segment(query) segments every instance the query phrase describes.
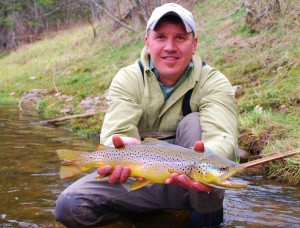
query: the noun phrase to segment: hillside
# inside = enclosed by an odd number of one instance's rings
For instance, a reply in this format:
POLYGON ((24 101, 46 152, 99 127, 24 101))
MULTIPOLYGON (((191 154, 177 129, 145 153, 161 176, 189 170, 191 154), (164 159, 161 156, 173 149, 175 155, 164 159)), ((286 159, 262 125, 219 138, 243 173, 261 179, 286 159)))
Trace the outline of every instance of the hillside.
MULTIPOLYGON (((299 56, 300 38, 300 6, 294 0, 279 1, 281 5, 280 13, 271 15, 259 21, 245 22, 248 11, 241 1, 223 1, 219 0, 209 1, 204 0, 197 3, 190 9, 194 14, 197 26, 199 40, 198 51, 206 62, 220 70, 228 77, 232 84, 239 87, 237 91, 237 100, 239 116, 239 146, 250 153, 252 157, 258 156, 266 156, 300 148, 300 137, 299 133, 300 119, 300 61, 299 56)), ((34 108, 46 118, 50 118, 85 112, 84 102, 93 101, 99 105, 91 108, 103 107, 104 94, 118 69, 132 63, 139 58, 140 51, 144 44, 144 29, 133 20, 129 22, 138 32, 131 32, 122 27, 114 30, 114 21, 107 19, 97 26, 98 35, 94 38, 92 26, 86 25, 79 25, 69 30, 49 34, 41 41, 21 47, 17 50, 0 54, 0 103, 14 103, 20 106, 25 113, 26 102, 32 95, 31 91, 35 89, 43 89, 34 104, 34 108)), ((300 156, 299 155, 271 163, 267 167, 268 174, 282 180, 286 180, 296 184, 300 182, 300 156)), ((71 129, 89 135, 99 133, 104 113, 85 119, 79 119, 71 121, 71 129)))

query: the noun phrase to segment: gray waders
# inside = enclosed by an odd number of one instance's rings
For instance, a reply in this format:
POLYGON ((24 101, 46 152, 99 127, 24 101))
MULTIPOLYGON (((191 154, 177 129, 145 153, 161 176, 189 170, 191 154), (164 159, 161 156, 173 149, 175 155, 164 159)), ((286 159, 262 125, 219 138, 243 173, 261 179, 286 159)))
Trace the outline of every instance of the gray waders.
MULTIPOLYGON (((67 227, 91 227, 100 226, 127 213, 140 213, 166 209, 191 209, 190 227, 218 227, 222 226, 223 220, 223 209, 222 205, 224 196, 224 190, 219 189, 215 189, 210 193, 188 190, 175 185, 155 184, 132 191, 129 190, 130 186, 134 179, 130 178, 126 183, 122 184, 117 183, 111 186, 107 181, 107 177, 101 180, 96 180, 97 173, 95 172, 78 180, 61 193, 56 202, 55 219, 67 227)), ((175 144, 186 147, 193 147, 196 140, 201 140, 201 133, 199 113, 190 113, 182 119, 178 125, 176 133, 175 144)), ((174 143, 174 139, 169 141, 174 143)))

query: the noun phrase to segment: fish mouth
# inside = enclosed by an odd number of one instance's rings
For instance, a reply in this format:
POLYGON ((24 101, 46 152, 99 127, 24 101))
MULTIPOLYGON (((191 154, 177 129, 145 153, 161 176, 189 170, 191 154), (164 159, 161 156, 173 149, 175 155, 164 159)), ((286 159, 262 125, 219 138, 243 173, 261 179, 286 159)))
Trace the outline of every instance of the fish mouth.
POLYGON ((241 181, 235 178, 233 179, 234 178, 230 178, 226 180, 225 179, 222 183, 222 187, 223 185, 225 189, 228 188, 244 188, 248 186, 248 183, 243 181, 241 181))
POLYGON ((239 170, 234 170, 227 172, 223 173, 219 178, 218 176, 218 181, 221 182, 223 182, 227 180, 231 177, 235 175, 238 171, 239 170))
POLYGON ((229 188, 243 188, 247 187, 248 183, 246 182, 241 181, 231 178, 240 170, 232 170, 234 171, 223 173, 217 180, 218 186, 215 187, 221 188, 220 187, 220 186, 224 188, 224 189, 229 188))
POLYGON ((206 184, 208 185, 215 188, 222 189, 235 189, 246 188, 248 186, 248 182, 241 181, 235 178, 231 178, 224 180, 221 182, 218 181, 215 183, 206 184))

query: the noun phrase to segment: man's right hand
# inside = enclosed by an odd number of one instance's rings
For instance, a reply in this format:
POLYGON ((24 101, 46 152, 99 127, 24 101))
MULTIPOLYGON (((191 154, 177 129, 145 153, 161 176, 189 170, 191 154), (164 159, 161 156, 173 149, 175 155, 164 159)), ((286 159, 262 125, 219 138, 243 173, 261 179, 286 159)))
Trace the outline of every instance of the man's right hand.
MULTIPOLYGON (((110 184, 114 184, 118 182, 122 183, 126 182, 130 175, 130 168, 126 166, 124 167, 123 167, 119 165, 117 166, 113 169, 110 165, 107 165, 97 169, 97 173, 102 176, 108 176, 109 174, 108 181, 110 184)), ((129 137, 121 137, 118 135, 113 135, 112 137, 112 141, 114 145, 116 148, 123 147, 127 145, 133 145, 140 144, 141 142, 135 138, 129 137)))

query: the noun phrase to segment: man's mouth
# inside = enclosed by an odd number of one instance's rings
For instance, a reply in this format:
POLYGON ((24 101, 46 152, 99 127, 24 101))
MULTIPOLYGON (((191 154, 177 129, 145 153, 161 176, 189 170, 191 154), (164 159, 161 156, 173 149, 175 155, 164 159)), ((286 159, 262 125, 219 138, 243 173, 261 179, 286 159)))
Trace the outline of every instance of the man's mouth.
POLYGON ((166 56, 167 57, 162 57, 164 60, 169 61, 175 61, 179 59, 178 57, 166 56))

